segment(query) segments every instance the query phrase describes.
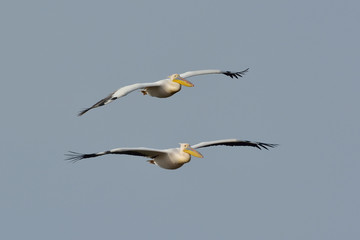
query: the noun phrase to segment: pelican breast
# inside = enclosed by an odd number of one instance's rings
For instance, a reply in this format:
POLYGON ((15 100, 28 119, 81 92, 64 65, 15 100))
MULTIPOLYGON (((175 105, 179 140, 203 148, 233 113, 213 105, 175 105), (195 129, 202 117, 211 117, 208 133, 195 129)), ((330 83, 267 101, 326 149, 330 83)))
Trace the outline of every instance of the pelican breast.
POLYGON ((167 79, 162 81, 161 85, 158 86, 148 87, 145 88, 146 93, 150 95, 151 96, 161 98, 165 98, 169 97, 178 92, 181 90, 181 85, 178 83, 174 82, 169 79, 167 79))
POLYGON ((166 154, 162 154, 154 158, 154 163, 158 166, 167 169, 176 169, 189 162, 191 158, 190 154, 184 152, 178 148, 174 149, 168 149, 168 153, 166 154))

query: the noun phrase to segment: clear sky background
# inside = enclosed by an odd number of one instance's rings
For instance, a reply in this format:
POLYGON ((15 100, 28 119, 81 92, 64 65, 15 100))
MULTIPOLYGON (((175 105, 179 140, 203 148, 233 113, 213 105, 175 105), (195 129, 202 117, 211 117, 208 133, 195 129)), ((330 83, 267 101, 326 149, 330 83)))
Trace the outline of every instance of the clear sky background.
POLYGON ((172 1, 5 1, 0 2, 1 43, 0 48, 1 107, 0 216, 0 239, 277 239, 360 239, 360 185, 359 122, 360 5, 358 1, 196 1, 192 0, 172 1), (130 156, 107 156, 91 159, 74 164, 64 161, 64 154, 70 150, 88 153, 119 147, 139 147, 166 148, 177 147, 179 142, 195 143, 225 138, 235 138, 281 144, 270 151, 241 147, 216 147, 200 149, 205 158, 195 159, 176 171, 165 170, 145 162, 145 158, 130 156), (104 107, 93 110, 79 118, 76 114, 120 87, 138 82, 149 82, 162 79, 171 74, 204 69, 239 71, 249 67, 250 71, 239 80, 220 75, 192 77, 195 88, 186 88, 169 99, 152 98, 135 92, 104 107))

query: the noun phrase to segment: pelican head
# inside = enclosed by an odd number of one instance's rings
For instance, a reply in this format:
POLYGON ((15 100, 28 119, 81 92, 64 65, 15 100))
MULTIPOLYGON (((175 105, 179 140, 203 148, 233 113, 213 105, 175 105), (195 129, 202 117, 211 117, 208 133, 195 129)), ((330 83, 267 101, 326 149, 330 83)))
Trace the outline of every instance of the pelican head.
POLYGON ((185 79, 179 76, 181 75, 178 74, 174 74, 169 77, 171 81, 175 82, 187 87, 193 87, 194 85, 194 84, 185 79))
POLYGON ((189 154, 195 157, 202 158, 203 158, 203 155, 194 149, 190 147, 191 146, 187 143, 180 143, 180 147, 181 145, 180 149, 184 152, 189 154))

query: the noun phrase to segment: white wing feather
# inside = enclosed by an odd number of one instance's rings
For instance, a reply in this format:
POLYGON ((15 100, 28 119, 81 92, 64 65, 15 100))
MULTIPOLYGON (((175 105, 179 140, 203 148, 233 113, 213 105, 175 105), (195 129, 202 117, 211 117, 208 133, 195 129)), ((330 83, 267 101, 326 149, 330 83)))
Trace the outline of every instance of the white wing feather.
MULTIPOLYGON (((163 80, 161 80, 156 82, 150 83, 138 83, 126 86, 119 89, 113 93, 112 93, 111 97, 116 99, 127 95, 128 94, 138 89, 141 89, 149 87, 159 86, 161 85, 163 80)), ((110 102, 110 101, 106 103, 104 104, 106 104, 110 102)))
POLYGON ((219 140, 203 142, 190 146, 195 149, 209 146, 216 144, 227 143, 235 142, 239 140, 233 139, 225 139, 223 140, 219 140))
POLYGON ((191 77, 194 76, 209 74, 220 74, 224 71, 218 70, 198 70, 196 71, 190 71, 180 74, 180 77, 185 78, 191 77))
POLYGON ((102 99, 96 103, 92 106, 81 111, 78 115, 80 116, 84 114, 88 111, 94 108, 102 106, 107 104, 121 97, 125 96, 130 93, 138 89, 141 89, 149 87, 160 86, 163 82, 165 80, 161 80, 156 82, 150 83, 138 83, 126 86, 119 89, 109 95, 105 98, 102 99))
POLYGON ((243 77, 243 76, 247 71, 248 73, 249 68, 239 72, 235 72, 218 70, 213 70, 215 69, 209 70, 204 70, 190 71, 180 74, 180 77, 184 78, 201 75, 210 74, 223 74, 232 78, 236 78, 243 77))
POLYGON ((67 160, 74 162, 76 162, 83 159, 96 157, 108 154, 123 154, 128 155, 141 156, 150 158, 154 158, 159 155, 167 153, 167 151, 165 150, 161 150, 149 148, 145 148, 139 147, 141 148, 117 148, 106 151, 96 153, 84 154, 79 153, 75 152, 69 152, 67 160))
POLYGON ((200 148, 214 146, 220 145, 231 146, 246 146, 255 147, 259 149, 268 149, 268 147, 271 147, 272 148, 277 146, 277 144, 272 144, 260 142, 254 142, 245 140, 229 139, 223 139, 225 140, 220 140, 204 142, 199 143, 195 145, 192 145, 192 148, 197 149, 195 148, 200 148))

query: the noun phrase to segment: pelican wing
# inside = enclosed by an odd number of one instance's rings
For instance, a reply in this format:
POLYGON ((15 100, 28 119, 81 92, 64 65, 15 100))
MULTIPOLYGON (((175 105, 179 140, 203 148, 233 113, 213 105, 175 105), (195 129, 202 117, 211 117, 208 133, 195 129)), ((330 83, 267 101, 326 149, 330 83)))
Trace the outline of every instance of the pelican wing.
POLYGON ((255 142, 243 140, 231 139, 227 139, 223 140, 219 140, 206 142, 202 142, 195 145, 192 145, 192 148, 197 149, 195 148, 200 148, 214 146, 220 145, 231 146, 248 146, 255 147, 261 150, 262 148, 268 150, 269 146, 270 147, 272 148, 277 146, 277 144, 271 144, 260 142, 255 142))
POLYGON ((79 153, 70 151, 69 154, 65 155, 69 158, 65 159, 74 162, 76 162, 83 159, 96 157, 108 154, 121 154, 139 156, 151 158, 155 158, 157 156, 161 154, 167 153, 167 151, 166 150, 162 150, 147 148, 118 148, 114 149, 102 152, 86 154, 79 153))
POLYGON ((218 70, 204 70, 190 71, 180 74, 180 77, 185 78, 191 77, 194 76, 209 74, 223 74, 228 76, 232 78, 244 77, 243 76, 247 71, 248 73, 249 68, 248 68, 244 70, 239 72, 235 72, 218 70))
POLYGON ((79 116, 83 115, 84 114, 88 111, 94 108, 102 106, 107 104, 121 97, 125 96, 130 93, 138 89, 141 89, 149 87, 159 86, 163 83, 162 82, 161 80, 156 82, 150 83, 139 83, 130 85, 123 87, 112 93, 103 99, 102 99, 96 103, 92 106, 81 111, 78 115, 79 116))

